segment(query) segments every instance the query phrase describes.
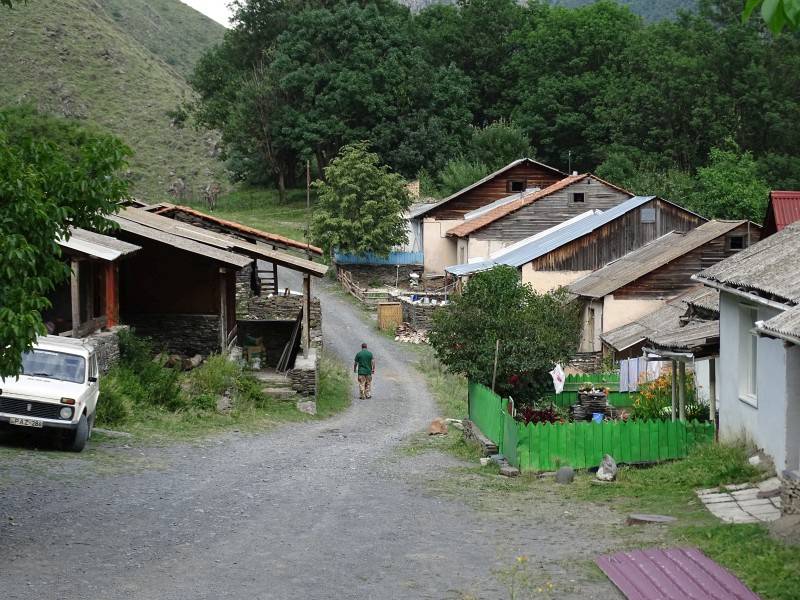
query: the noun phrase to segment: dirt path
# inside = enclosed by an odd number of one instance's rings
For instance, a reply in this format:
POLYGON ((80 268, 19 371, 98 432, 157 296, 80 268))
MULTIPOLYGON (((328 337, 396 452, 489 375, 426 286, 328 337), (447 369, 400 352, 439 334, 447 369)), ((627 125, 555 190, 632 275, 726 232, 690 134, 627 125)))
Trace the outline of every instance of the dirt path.
POLYGON ((21 484, 0 487, 0 596, 5 599, 180 600, 192 599, 504 598, 506 587, 492 575, 492 569, 511 567, 516 555, 526 554, 544 581, 554 580, 559 598, 616 598, 615 590, 587 566, 596 553, 616 543, 600 523, 611 516, 603 510, 581 507, 585 513, 565 519, 562 499, 547 491, 519 506, 494 493, 495 503, 475 502, 479 492, 450 470, 455 460, 439 453, 408 454, 398 450, 408 436, 422 429, 436 413, 434 402, 414 366, 414 356, 367 326, 356 309, 340 296, 323 291, 325 345, 349 362, 363 339, 369 343, 379 362, 373 401, 357 401, 345 413, 328 421, 287 426, 256 436, 232 434, 196 445, 135 450, 162 467, 110 473, 96 472, 75 481, 54 479, 45 462, 21 484))

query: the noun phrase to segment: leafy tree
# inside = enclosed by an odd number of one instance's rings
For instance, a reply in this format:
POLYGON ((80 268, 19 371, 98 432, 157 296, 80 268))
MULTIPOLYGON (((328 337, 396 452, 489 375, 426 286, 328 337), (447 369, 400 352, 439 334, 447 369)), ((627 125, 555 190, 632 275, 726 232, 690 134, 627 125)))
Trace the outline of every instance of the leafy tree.
POLYGON ((406 188, 404 179, 380 164, 378 155, 369 151, 365 142, 359 142, 344 147, 325 170, 326 180, 314 182, 319 194, 311 225, 311 238, 329 253, 335 250, 357 254, 370 252, 386 256, 394 246, 406 243, 408 234, 404 213, 411 206, 411 198, 406 188))
POLYGON ((463 374, 472 381, 492 386, 496 341, 501 340, 497 372, 497 390, 503 395, 516 390, 515 380, 522 379, 535 383, 526 401, 536 401, 543 395, 549 372, 557 362, 566 362, 577 349, 580 327, 579 311, 577 305, 568 301, 568 297, 564 289, 548 294, 538 294, 527 284, 521 283, 517 270, 511 267, 499 266, 472 276, 462 294, 454 297, 452 302, 434 313, 430 341, 440 361, 452 371, 463 374))
POLYGON ((800 0, 747 0, 742 15, 743 21, 747 21, 751 16, 753 12, 756 8, 760 8, 761 15, 764 21, 773 33, 780 33, 785 27, 791 30, 795 30, 800 29, 800 0))
POLYGON ((437 189, 437 193, 444 198, 476 182, 491 172, 490 168, 485 164, 464 158, 457 158, 447 162, 438 174, 437 179, 438 184, 437 189))
POLYGON ((728 148, 712 148, 708 166, 699 168, 697 174, 698 188, 691 198, 690 206, 705 216, 711 218, 736 219, 747 219, 759 223, 763 222, 770 187, 759 177, 759 167, 750 152, 743 152, 733 143, 729 141, 728 148))
POLYGON ((27 108, 0 110, 0 341, 0 376, 16 375, 21 367, 21 355, 35 340, 37 335, 46 333, 40 313, 51 305, 46 295, 69 276, 69 268, 62 259, 56 239, 70 237, 70 226, 104 230, 109 223, 104 216, 115 211, 119 200, 126 195, 127 183, 118 176, 130 151, 118 140, 104 134, 88 130, 66 120, 42 116, 27 108))
POLYGON ((490 171, 495 171, 513 161, 522 158, 534 155, 534 151, 523 129, 506 120, 501 120, 480 128, 474 128, 468 150, 470 158, 476 162, 487 166, 490 171))

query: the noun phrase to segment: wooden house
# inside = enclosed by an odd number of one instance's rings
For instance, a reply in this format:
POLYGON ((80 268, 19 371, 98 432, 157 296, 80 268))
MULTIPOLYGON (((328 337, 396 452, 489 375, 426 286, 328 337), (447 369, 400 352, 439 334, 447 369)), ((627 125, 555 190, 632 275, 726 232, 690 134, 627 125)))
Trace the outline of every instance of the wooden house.
POLYGON ((42 316, 49 333, 75 337, 84 337, 101 329, 115 326, 119 323, 118 276, 120 265, 140 250, 139 246, 110 237, 73 227, 68 238, 57 240, 63 257, 70 265, 70 281, 56 287, 48 296, 52 306, 44 311, 42 316))
POLYGON ((705 221, 702 217, 656 196, 637 196, 604 211, 587 211, 563 223, 516 243, 485 261, 447 267, 447 272, 457 277, 464 277, 476 272, 489 269, 498 264, 514 266, 520 270, 522 282, 531 284, 536 291, 544 292, 569 284, 638 248, 672 231, 683 232, 693 229, 705 221))
MULTIPOLYGON (((112 218, 120 226, 114 235, 118 238, 141 246, 142 250, 133 258, 125 262, 120 269, 120 291, 119 304, 121 320, 169 351, 187 355, 225 351, 237 342, 236 303, 236 273, 258 260, 269 261, 307 275, 323 276, 327 269, 324 265, 247 241, 178 221, 137 208, 128 207, 112 218)), ((310 286, 306 286, 305 298, 310 302, 310 286)))
POLYGON ((686 232, 672 231, 571 283, 567 288, 583 301, 583 329, 579 348, 579 352, 599 352, 602 347, 601 336, 605 333, 634 321, 638 318, 657 311, 668 301, 696 286, 691 277, 702 270, 748 247, 760 238, 760 227, 747 221, 728 221, 712 220, 686 232))
POLYGON ((457 255, 458 263, 487 259, 494 253, 512 244, 553 227, 589 210, 607 210, 631 198, 632 194, 591 174, 583 174, 566 177, 540 190, 528 192, 495 206, 488 206, 466 214, 465 221, 447 231, 447 237, 457 241, 457 255))
POLYGON ((467 214, 508 198, 515 198, 531 190, 545 188, 564 178, 565 174, 557 169, 528 158, 524 158, 512 162, 508 165, 434 204, 414 213, 413 219, 421 224, 416 228, 421 232, 425 271, 429 273, 442 273, 445 266, 455 264, 458 260, 456 252, 456 240, 447 237, 447 231, 463 222, 467 214))

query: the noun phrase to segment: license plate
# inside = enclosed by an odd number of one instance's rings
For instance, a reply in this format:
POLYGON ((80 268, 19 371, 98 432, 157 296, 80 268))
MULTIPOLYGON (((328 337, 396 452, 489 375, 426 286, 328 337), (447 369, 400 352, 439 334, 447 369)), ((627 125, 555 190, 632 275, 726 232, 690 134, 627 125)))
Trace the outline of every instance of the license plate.
POLYGON ((14 417, 10 417, 10 424, 14 425, 30 427, 41 428, 43 427, 43 421, 39 419, 28 418, 14 417))

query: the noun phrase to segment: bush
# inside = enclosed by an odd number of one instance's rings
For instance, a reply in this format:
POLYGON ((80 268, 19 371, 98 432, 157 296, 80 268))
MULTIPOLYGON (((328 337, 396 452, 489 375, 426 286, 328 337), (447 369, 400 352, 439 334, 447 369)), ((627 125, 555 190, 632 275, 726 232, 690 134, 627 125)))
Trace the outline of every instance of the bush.
MULTIPOLYGON (((631 412, 633 418, 642 420, 655 419, 662 419, 671 415, 671 374, 662 374, 657 379, 640 385, 639 391, 636 395, 631 412)), ((696 398, 695 378, 693 373, 687 371, 685 385, 685 406, 687 419, 708 420, 709 408, 696 398)))
POLYGON ((121 380, 113 375, 113 371, 101 379, 100 388, 100 394, 96 411, 96 421, 103 424, 114 425, 124 422, 131 416, 131 400, 122 384, 121 380))

